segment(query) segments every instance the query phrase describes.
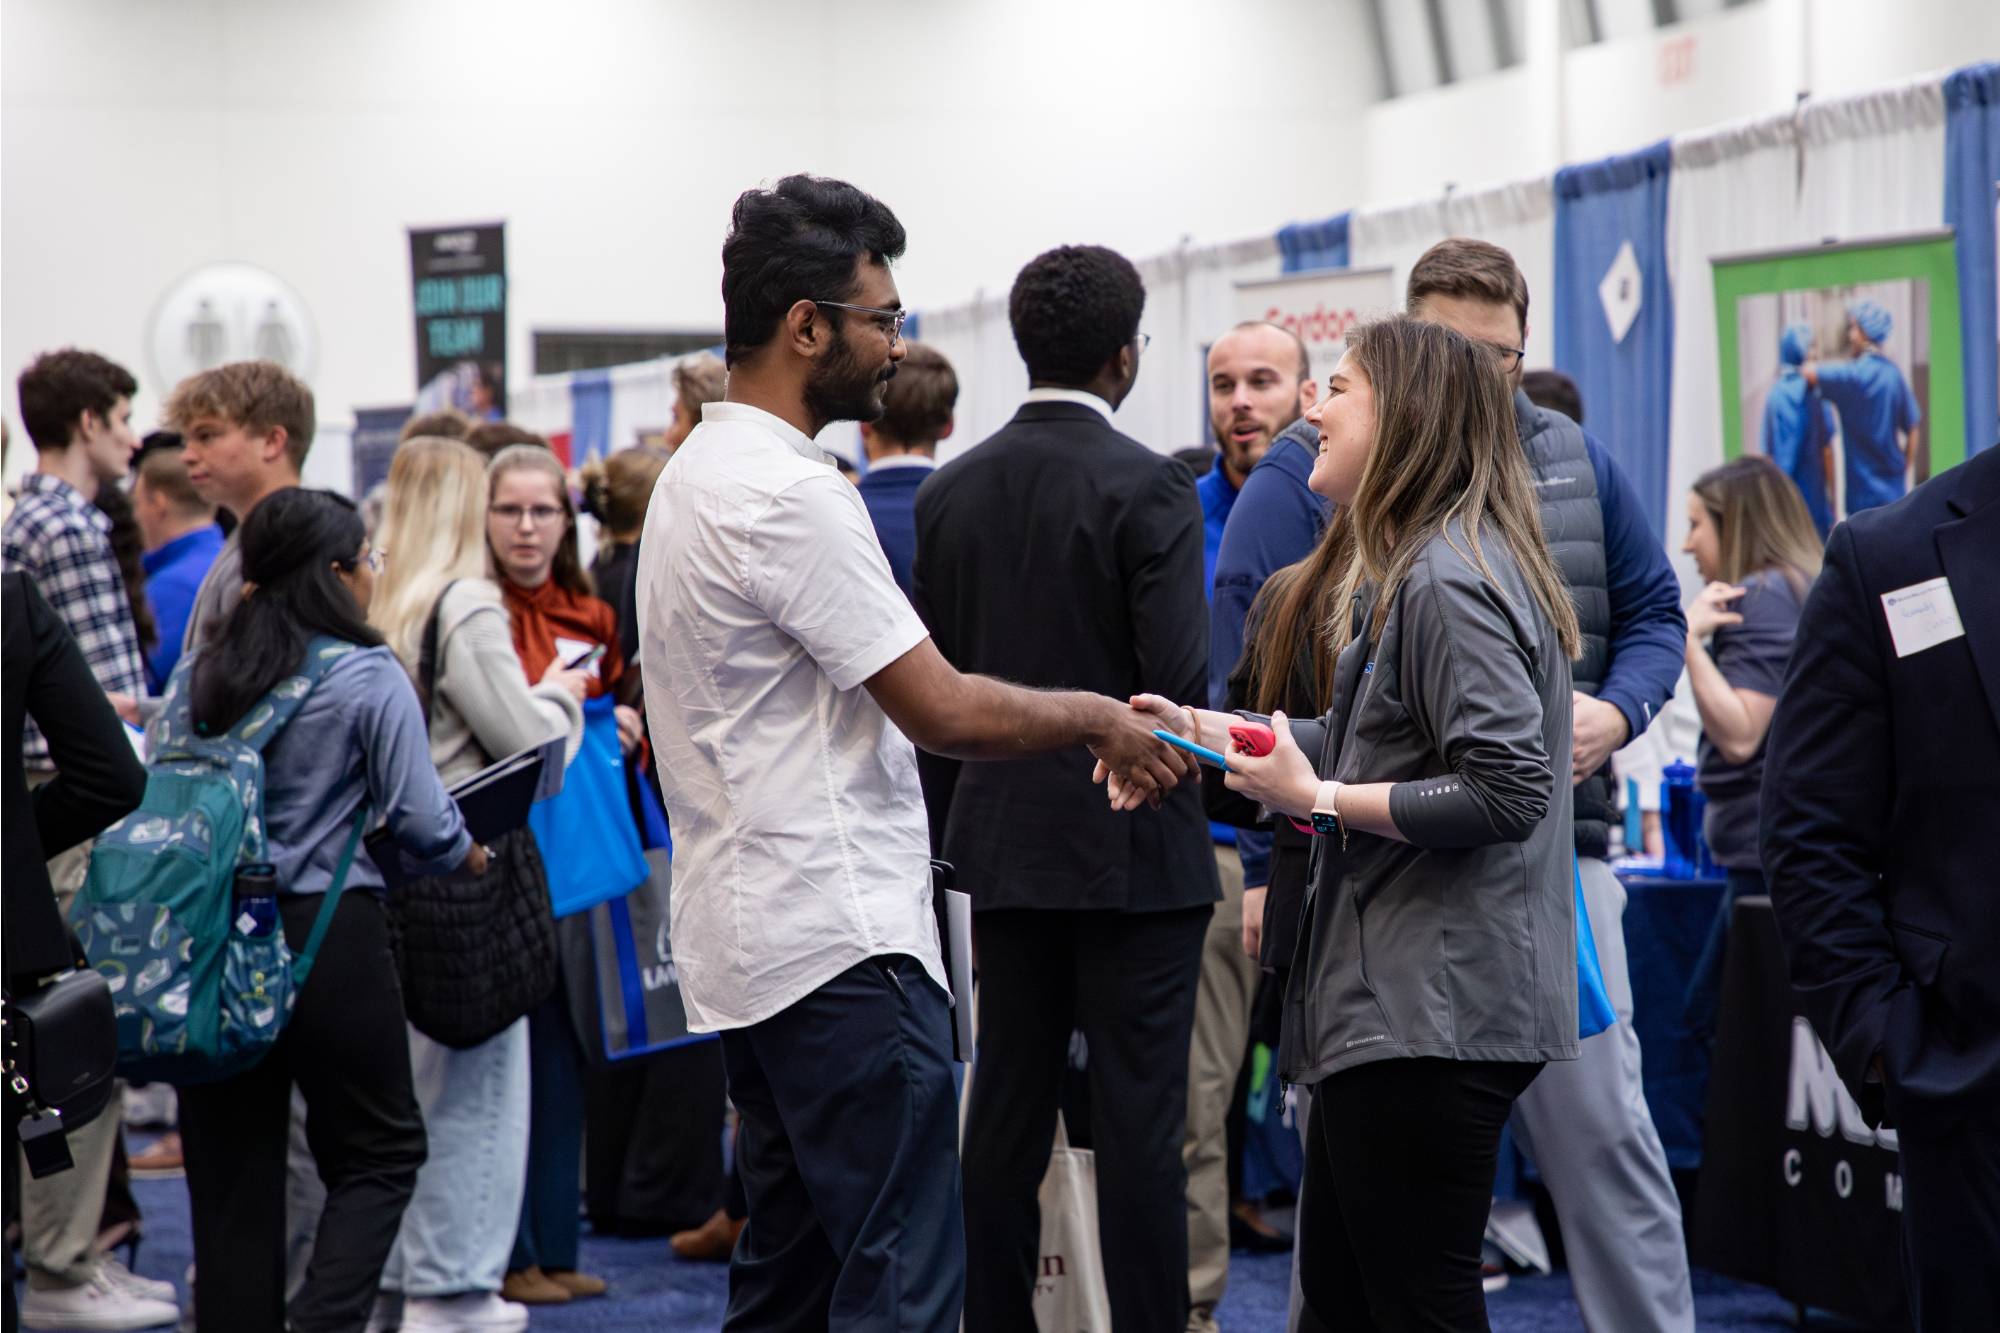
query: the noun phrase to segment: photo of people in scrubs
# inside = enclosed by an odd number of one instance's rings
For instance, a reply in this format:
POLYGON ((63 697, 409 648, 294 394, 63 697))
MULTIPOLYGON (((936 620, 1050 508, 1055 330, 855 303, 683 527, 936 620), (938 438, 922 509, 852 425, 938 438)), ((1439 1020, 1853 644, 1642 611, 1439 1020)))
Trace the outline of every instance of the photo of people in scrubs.
POLYGON ((1841 518, 1894 501, 1931 475, 1924 431, 1930 376, 1928 282, 1911 279, 1758 295, 1738 300, 1737 313, 1745 449, 1765 453, 1795 482, 1822 536, 1841 518))

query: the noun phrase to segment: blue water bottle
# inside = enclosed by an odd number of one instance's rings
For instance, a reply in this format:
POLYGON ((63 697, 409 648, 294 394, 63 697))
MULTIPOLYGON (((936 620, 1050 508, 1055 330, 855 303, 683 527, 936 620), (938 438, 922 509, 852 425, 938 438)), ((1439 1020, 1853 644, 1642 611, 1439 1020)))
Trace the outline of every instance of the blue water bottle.
POLYGON ((1664 768, 1661 786, 1661 807, 1664 838, 1664 872, 1671 879, 1689 879, 1695 876, 1700 860, 1699 844, 1701 814, 1694 784, 1696 769, 1678 757, 1664 768))

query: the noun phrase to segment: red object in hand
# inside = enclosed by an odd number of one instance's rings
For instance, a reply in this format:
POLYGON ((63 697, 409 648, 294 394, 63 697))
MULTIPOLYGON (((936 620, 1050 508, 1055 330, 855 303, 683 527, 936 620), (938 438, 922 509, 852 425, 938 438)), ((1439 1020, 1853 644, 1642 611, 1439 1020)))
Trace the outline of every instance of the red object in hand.
POLYGON ((1263 724, 1244 722, 1230 726, 1229 734, 1237 750, 1254 757, 1266 756, 1274 750, 1276 738, 1273 730, 1263 724))

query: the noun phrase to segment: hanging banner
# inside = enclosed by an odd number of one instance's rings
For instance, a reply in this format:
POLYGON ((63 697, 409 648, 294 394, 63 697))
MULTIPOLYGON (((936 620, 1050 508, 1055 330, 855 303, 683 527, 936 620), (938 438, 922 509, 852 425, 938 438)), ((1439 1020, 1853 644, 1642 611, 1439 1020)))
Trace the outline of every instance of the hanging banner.
POLYGON ((480 420, 497 420, 505 417, 506 351, 506 288, 503 223, 410 230, 417 359, 417 413, 455 406, 480 420))
POLYGON ((1312 271, 1283 277, 1236 284, 1238 319, 1267 321, 1294 332, 1306 345, 1314 380, 1323 382, 1344 352, 1347 330, 1361 320, 1400 309, 1394 274, 1387 268, 1312 271))
POLYGON ((350 440, 352 476, 352 497, 358 501, 363 500, 376 485, 386 481, 393 456, 399 443, 401 430, 412 414, 411 407, 405 406, 354 409, 355 424, 350 440))

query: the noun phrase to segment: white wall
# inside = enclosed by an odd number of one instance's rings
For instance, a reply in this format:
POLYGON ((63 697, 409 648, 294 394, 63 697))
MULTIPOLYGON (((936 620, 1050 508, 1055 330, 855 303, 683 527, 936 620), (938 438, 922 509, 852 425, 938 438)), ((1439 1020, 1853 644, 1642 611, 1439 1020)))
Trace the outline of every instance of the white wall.
MULTIPOLYGON (((801 168, 850 177, 893 204, 912 234, 898 280, 907 305, 933 309, 1004 291, 1021 262, 1052 243, 1097 240, 1141 259, 1178 245, 1267 234, 1282 222, 1529 176, 1685 129, 1786 106, 1799 85, 1844 92, 2000 54, 2000 5, 1986 0, 1775 0, 1566 54, 1531 40, 1534 66, 1374 105, 1374 44, 1359 0, 574 0, 559 6, 520 0, 6 0, 0 31, 0 397, 13 417, 12 379, 37 351, 74 342, 125 360, 144 380, 138 418, 149 426, 161 391, 141 349, 149 310, 175 277, 210 260, 243 259, 270 268, 301 292, 323 346, 315 384, 329 424, 361 405, 408 400, 414 388, 406 225, 507 218, 513 361, 524 375, 532 327, 719 325, 717 254, 730 200, 746 186, 801 168)), ((1553 33, 1553 0, 1527 0, 1530 33, 1553 33)))
POLYGON ((1319 215, 1352 195, 1360 178, 1329 146, 1339 116, 1373 96, 1373 60, 1358 0, 1092 0, 753 0, 719 5, 708 0, 400 0, 8 0, 0 20, 0 372, 9 384, 35 352, 73 342, 126 361, 145 382, 137 419, 150 425, 160 394, 141 347, 150 308, 177 275, 213 259, 243 259, 273 270, 300 292, 322 335, 316 386, 324 419, 338 420, 358 405, 407 401, 415 390, 406 225, 506 218, 513 362, 525 375, 532 327, 719 327, 719 250, 731 200, 744 188, 798 169, 850 177, 896 207, 912 238, 898 278, 907 304, 934 307, 1008 282, 1023 261, 1054 243, 1093 240, 1142 258, 1181 241, 1267 232, 1286 217, 1319 215))

